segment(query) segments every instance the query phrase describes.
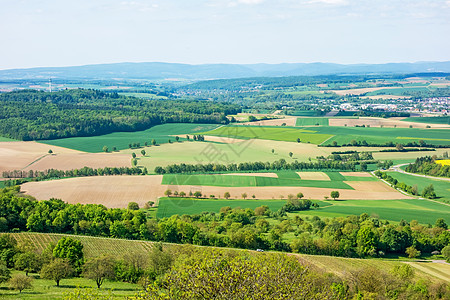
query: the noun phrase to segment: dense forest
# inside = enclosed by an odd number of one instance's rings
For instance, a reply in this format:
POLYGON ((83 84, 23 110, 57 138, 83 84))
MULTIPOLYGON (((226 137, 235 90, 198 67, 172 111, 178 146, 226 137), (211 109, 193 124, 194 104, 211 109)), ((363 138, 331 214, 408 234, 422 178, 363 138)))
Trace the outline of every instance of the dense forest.
POLYGON ((94 136, 119 131, 136 131, 146 129, 154 125, 166 123, 228 123, 227 114, 235 114, 241 111, 240 106, 234 104, 218 103, 213 103, 209 101, 185 100, 146 100, 118 95, 117 93, 107 93, 95 90, 75 89, 73 90, 64 90, 52 93, 32 90, 17 91, 0 94, 0 135, 11 138, 22 140, 33 140, 52 139, 79 136, 94 136))
MULTIPOLYGON (((436 158, 434 157, 435 158, 428 156, 416 158, 416 160, 414 163, 410 164, 405 168, 406 172, 423 174, 425 175, 450 178, 450 165, 440 164, 436 163, 436 158)), ((444 159, 448 159, 448 155, 445 151, 444 155, 444 159)))
POLYGON ((19 187, 0 190, 0 232, 32 231, 76 234, 146 240, 199 245, 251 249, 266 249, 313 254, 354 257, 377 256, 381 257, 389 253, 406 254, 412 257, 420 256, 420 252, 427 253, 441 250, 450 243, 450 233, 444 219, 438 219, 434 226, 424 226, 415 221, 407 222, 402 220, 397 226, 366 215, 321 219, 317 216, 305 218, 297 216, 289 217, 286 212, 290 211, 310 209, 314 206, 307 200, 289 199, 284 207, 277 211, 272 211, 266 206, 250 209, 223 207, 219 213, 205 212, 198 215, 186 215, 160 219, 148 219, 144 210, 138 210, 137 204, 129 205, 129 209, 108 209, 102 205, 86 204, 68 204, 56 199, 37 201, 32 198, 22 196, 19 192, 19 187), (293 233, 295 238, 289 242, 285 241, 282 236, 287 233, 293 233))

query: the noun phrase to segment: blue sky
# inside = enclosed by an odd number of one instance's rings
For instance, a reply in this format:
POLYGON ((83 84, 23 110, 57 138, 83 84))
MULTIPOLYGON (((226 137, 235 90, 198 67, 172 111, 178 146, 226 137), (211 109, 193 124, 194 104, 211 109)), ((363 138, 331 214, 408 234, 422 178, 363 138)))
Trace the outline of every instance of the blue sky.
POLYGON ((0 0, 0 69, 45 66, 62 66, 119 62, 148 62, 157 61, 199 64, 204 63, 272 63, 295 62, 378 63, 393 62, 436 61, 450 60, 450 0, 419 1, 415 0, 278 0, 193 0, 187 1, 165 0, 76 0, 0 0))

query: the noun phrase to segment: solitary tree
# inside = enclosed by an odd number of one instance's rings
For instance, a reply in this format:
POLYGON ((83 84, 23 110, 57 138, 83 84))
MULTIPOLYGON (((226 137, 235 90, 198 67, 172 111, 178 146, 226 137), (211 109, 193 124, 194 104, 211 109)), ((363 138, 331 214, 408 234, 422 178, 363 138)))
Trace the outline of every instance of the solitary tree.
POLYGON ((337 200, 335 199, 339 198, 340 195, 338 191, 332 191, 330 195, 333 199, 333 200, 337 200))
POLYGON ((407 254, 409 258, 415 258, 421 255, 421 252, 418 250, 413 246, 406 248, 406 254, 407 254))
POLYGON ((53 256, 60 258, 67 258, 69 262, 73 267, 77 274, 81 273, 81 269, 84 262, 83 245, 80 241, 74 239, 69 237, 64 237, 59 240, 57 244, 53 250, 53 256))
POLYGON ((99 289, 103 283, 106 279, 113 279, 115 275, 114 269, 115 263, 113 258, 109 256, 102 256, 91 259, 87 261, 84 267, 83 277, 94 280, 96 283, 99 289))
POLYGON ((422 196, 426 198, 432 199, 436 198, 436 195, 434 191, 434 188, 433 184, 428 185, 430 186, 425 187, 422 193, 422 196))
POLYGON ((132 164, 135 168, 137 165, 137 159, 135 158, 133 159, 132 160, 132 164))
POLYGON ((48 152, 48 154, 52 154, 53 153, 52 149, 49 149, 48 152))
POLYGON ((185 197, 186 195, 187 194, 183 191, 182 190, 179 194, 180 197, 185 197))
POLYGON ((132 158, 136 158, 136 153, 133 152, 132 154, 132 158))
POLYGON ((169 189, 168 189, 163 193, 167 196, 170 197, 172 195, 172 191, 169 189))
POLYGON ((242 193, 242 195, 241 195, 243 199, 246 199, 247 198, 247 194, 246 193, 242 193))
POLYGON ((271 151, 273 154, 275 150, 273 149, 271 151))
POLYGON ((289 152, 289 155, 292 159, 293 153, 292 152, 289 152))
POLYGON ((128 209, 131 210, 139 210, 139 207, 138 203, 134 202, 129 202, 128 205, 128 209))
POLYGON ((141 151, 141 153, 144 157, 146 153, 146 152, 143 148, 141 151))
POLYGON ((117 151, 117 147, 113 147, 113 150, 114 152, 117 151))
POLYGON ((404 150, 404 146, 402 144, 398 143, 397 145, 396 143, 396 149, 399 151, 403 151, 404 150))
POLYGON ((300 138, 297 138, 297 143, 300 143, 301 142, 300 138))
POLYGON ((40 269, 41 265, 41 261, 39 257, 35 252, 29 251, 30 252, 25 252, 17 255, 17 257, 15 263, 15 267, 16 269, 25 271, 27 276, 29 272, 36 272, 40 269))
POLYGON ((72 267, 66 259, 57 258, 52 261, 48 264, 44 265, 41 270, 40 274, 42 278, 47 279, 53 280, 55 281, 57 286, 59 286, 60 280, 71 277, 73 275, 74 271, 72 267))
POLYGON ((225 192, 224 194, 224 198, 228 200, 231 196, 229 192, 225 192))
POLYGON ((176 136, 175 138, 178 143, 180 138, 179 137, 179 136, 176 136))
POLYGON ((298 194, 297 192, 297 197, 298 199, 302 199, 304 197, 303 193, 299 192, 298 194))
POLYGON ((151 142, 154 147, 156 144, 156 140, 154 139, 153 138, 151 142))
POLYGON ((13 289, 18 290, 19 290, 20 294, 24 289, 31 289, 32 287, 32 278, 27 276, 23 274, 15 274, 10 280, 10 285, 13 289))
POLYGON ((105 146, 107 145, 103 146, 102 150, 104 151, 102 152, 108 152, 109 150, 107 146, 105 146))

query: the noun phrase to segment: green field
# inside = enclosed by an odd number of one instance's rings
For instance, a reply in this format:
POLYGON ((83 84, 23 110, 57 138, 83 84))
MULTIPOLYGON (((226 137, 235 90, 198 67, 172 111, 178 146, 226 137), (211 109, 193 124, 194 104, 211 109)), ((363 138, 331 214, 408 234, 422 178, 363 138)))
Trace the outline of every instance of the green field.
POLYGON ((17 141, 17 140, 5 137, 0 136, 0 142, 6 142, 17 141))
MULTIPOLYGON (((443 200, 450 201, 450 182, 444 180, 432 179, 421 177, 411 175, 397 172, 387 172, 387 174, 400 181, 412 186, 417 185, 419 192, 422 192, 423 189, 433 183, 436 195, 440 198, 437 200, 443 200)), ((450 212, 450 206, 446 206, 448 212, 450 212)))
POLYGON ((327 118, 298 118, 297 117, 295 126, 328 126, 329 124, 329 119, 327 118))
MULTIPOLYGON (((281 186, 308 187, 344 189, 354 189, 344 182, 342 182, 348 179, 336 172, 325 172, 332 180, 303 180, 294 172, 278 172, 278 178, 257 176, 244 176, 234 175, 212 174, 208 175, 204 174, 164 174, 161 184, 168 185, 215 186, 224 187, 248 187, 281 186)), ((377 180, 377 179, 369 177, 347 177, 352 181, 360 180, 359 181, 377 180)))
POLYGON ((419 87, 402 87, 391 89, 382 89, 371 92, 366 93, 367 96, 388 95, 407 96, 411 94, 408 92, 427 92, 431 90, 427 87, 425 86, 421 86, 419 87))
POLYGON ((325 112, 321 111, 313 110, 297 110, 291 111, 293 110, 288 110, 286 114, 289 115, 293 116, 312 117, 319 117, 325 115, 325 112))
POLYGON ((335 141, 339 144, 346 144, 353 140, 360 141, 366 140, 369 143, 376 143, 383 144, 389 141, 396 143, 418 142, 419 140, 423 140, 429 144, 448 145, 450 144, 450 140, 449 135, 450 131, 445 129, 430 129, 408 128, 390 128, 358 127, 334 127, 329 126, 325 127, 318 127, 313 129, 319 134, 335 135, 324 143, 329 144, 335 141))
POLYGON ((443 218, 448 224, 450 221, 450 206, 432 201, 419 199, 411 199, 409 200, 356 200, 334 201, 328 201, 333 205, 325 207, 322 207, 316 210, 303 211, 296 213, 301 215, 308 216, 316 215, 322 217, 344 217, 350 215, 360 215, 365 212, 370 216, 377 217, 391 221, 397 222, 403 219, 407 221, 416 220, 420 223, 427 224, 434 224, 437 218, 443 218))
POLYGON ((450 117, 448 116, 442 116, 440 117, 411 117, 404 119, 402 119, 402 121, 415 122, 421 123, 438 124, 450 124, 450 117))
POLYGON ((140 143, 143 147, 145 142, 150 143, 152 139, 155 139, 158 144, 168 143, 169 138, 170 139, 175 142, 175 137, 171 135, 179 135, 181 140, 185 140, 185 134, 196 134, 205 131, 214 129, 221 125, 211 124, 174 123, 170 124, 158 125, 143 131, 129 132, 117 132, 100 136, 84 137, 76 137, 53 140, 38 141, 47 144, 88 152, 101 152, 103 147, 106 146, 111 150, 115 146, 118 150, 127 149, 130 143, 140 143))
MULTIPOLYGON (((222 207, 230 206, 232 208, 247 208, 254 209, 259 206, 266 205, 273 211, 276 211, 286 204, 286 200, 280 200, 274 199, 270 200, 248 199, 247 200, 233 199, 226 200, 222 199, 196 199, 192 198, 164 197, 159 200, 157 216, 160 218, 169 217, 173 215, 194 214, 200 214, 203 212, 213 212, 218 213, 222 207)), ((313 201, 319 204, 320 207, 324 207, 330 205, 329 203, 322 201, 313 201)))
POLYGON ((302 142, 307 142, 315 144, 319 144, 332 137, 332 135, 326 134, 321 134, 316 131, 316 128, 310 130, 290 127, 279 127, 247 126, 224 126, 208 132, 204 132, 203 134, 208 135, 221 136, 242 139, 260 139, 295 142, 299 137, 302 142))
POLYGON ((419 140, 423 140, 429 144, 450 145, 449 130, 445 129, 396 128, 355 127, 343 127, 325 126, 297 128, 291 127, 274 127, 252 126, 225 126, 203 134, 210 135, 230 137, 245 139, 251 139, 249 138, 295 142, 299 137, 302 142, 307 142, 315 144, 329 144, 335 141, 339 144, 346 144, 351 142, 352 140, 361 141, 365 140, 369 143, 383 144, 389 141, 396 143, 418 142, 419 140))

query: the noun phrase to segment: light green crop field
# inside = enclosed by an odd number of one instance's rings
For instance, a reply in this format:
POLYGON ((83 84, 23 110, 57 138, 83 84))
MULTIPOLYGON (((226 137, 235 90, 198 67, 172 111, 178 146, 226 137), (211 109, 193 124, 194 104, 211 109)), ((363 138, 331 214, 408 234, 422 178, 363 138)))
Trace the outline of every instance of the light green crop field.
POLYGON ((17 140, 5 137, 0 136, 0 142, 6 142, 17 141, 17 140))
POLYGON ((154 126, 146 130, 133 132, 117 132, 100 136, 84 137, 76 137, 53 140, 38 141, 47 144, 88 152, 101 152, 104 145, 107 146, 111 151, 115 146, 118 150, 127 149, 129 144, 140 143, 142 147, 146 141, 149 145, 153 138, 159 144, 168 143, 168 140, 175 141, 175 137, 171 135, 179 135, 181 140, 185 140, 185 134, 197 134, 201 132, 214 129, 220 126, 216 124, 202 124, 180 123, 173 123, 154 126))
POLYGON ((320 217, 345 217, 349 215, 360 215, 365 212, 370 216, 377 217, 391 221, 397 222, 403 219, 407 221, 416 220, 420 223, 425 224, 434 224, 437 218, 443 218, 448 224, 450 221, 450 206, 443 204, 427 200, 415 199, 407 200, 361 200, 327 201, 333 205, 325 207, 322 207, 316 210, 302 211, 294 214, 305 216, 311 216, 316 215, 320 217))
POLYGON ((414 87, 405 87, 403 88, 401 87, 393 89, 381 89, 376 91, 370 92, 369 92, 365 95, 369 96, 384 95, 389 95, 406 96, 410 95, 410 92, 425 92, 429 91, 429 88, 425 86, 421 86, 417 87, 418 86, 414 87))
MULTIPOLYGON (((164 174, 162 181, 162 185, 178 185, 205 186, 234 187, 248 187, 283 186, 306 187, 328 188, 343 189, 348 189, 352 190, 354 188, 343 182, 346 178, 338 173, 336 172, 324 172, 329 176, 331 180, 306 180, 302 179, 294 172, 279 172, 279 177, 277 178, 272 177, 252 176, 229 175, 217 174, 211 174, 207 175, 203 174, 164 174)), ((360 181, 368 181, 368 177, 349 177, 353 181, 360 179, 360 181)), ((369 180, 376 180, 374 177, 369 180)))
POLYGON ((421 123, 438 124, 450 124, 450 116, 444 116, 440 117, 411 117, 404 119, 402 119, 402 121, 415 122, 421 123))
POLYGON ((323 111, 309 110, 303 110, 305 111, 299 110, 295 110, 297 111, 288 111, 287 114, 292 116, 296 116, 313 117, 319 117, 324 115, 325 114, 323 111))
POLYGON ((239 138, 244 139, 260 139, 286 141, 295 142, 299 137, 302 143, 307 142, 315 144, 329 144, 335 141, 339 144, 345 144, 349 143, 353 140, 360 141, 364 140, 370 143, 384 144, 389 141, 396 143, 418 142, 419 140, 423 140, 429 144, 450 145, 449 130, 445 129, 396 128, 355 127, 324 126, 299 128, 287 127, 273 127, 251 126, 225 126, 203 134, 210 135, 239 138))
POLYGON ((298 118, 297 117, 295 126, 328 126, 329 124, 329 119, 327 118, 323 118, 317 117, 319 118, 298 118))
MULTIPOLYGON (((450 201, 450 182, 445 180, 433 179, 415 176, 407 174, 396 172, 386 172, 391 176, 396 179, 400 182, 403 182, 407 184, 412 186, 417 185, 419 192, 422 192, 423 189, 431 184, 434 186, 435 192, 438 198, 437 200, 443 200, 450 201)), ((445 207, 450 213, 450 206, 445 207)))
POLYGON ((289 127, 273 127, 251 126, 224 126, 208 132, 204 132, 203 134, 208 135, 220 136, 241 139, 260 139, 295 142, 299 138, 304 143, 320 144, 333 136, 329 134, 321 134, 316 131, 317 128, 311 129, 304 129, 289 127))

